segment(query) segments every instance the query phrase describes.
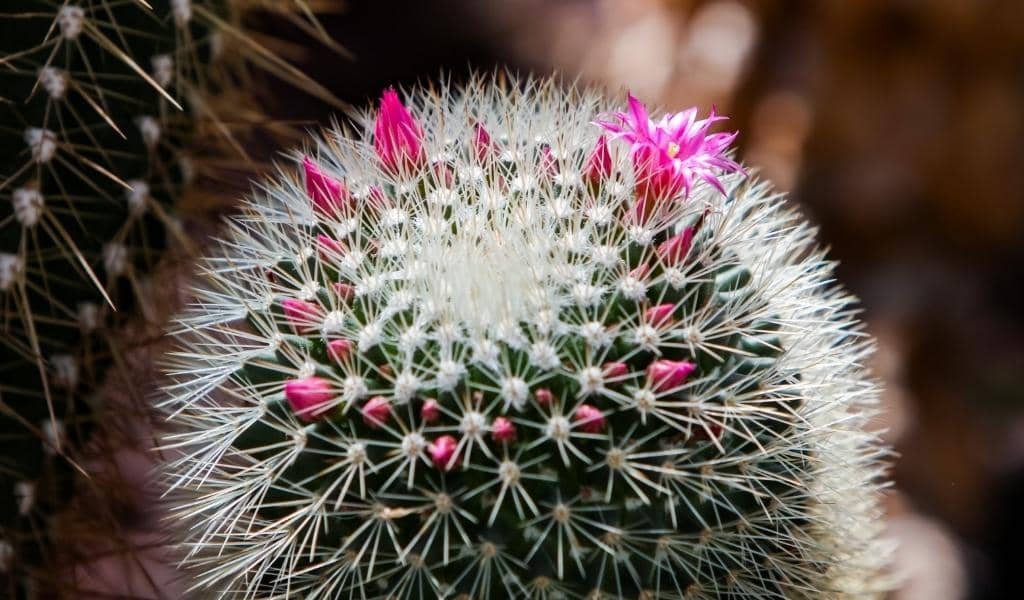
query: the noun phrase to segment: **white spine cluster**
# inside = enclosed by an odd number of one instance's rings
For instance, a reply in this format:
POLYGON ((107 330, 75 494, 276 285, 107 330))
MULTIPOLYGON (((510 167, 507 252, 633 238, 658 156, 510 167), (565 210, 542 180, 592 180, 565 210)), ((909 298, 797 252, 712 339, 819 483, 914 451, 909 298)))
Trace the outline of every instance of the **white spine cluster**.
POLYGON ((764 184, 724 175, 725 195, 702 183, 657 222, 629 221, 634 175, 629 153, 613 146, 610 171, 598 182, 585 176, 587 158, 601 133, 591 122, 616 107, 600 95, 533 81, 503 86, 482 79, 460 90, 444 87, 412 96, 426 158, 415 167, 382 170, 369 127, 359 136, 335 129, 316 141, 318 167, 354 192, 348 211, 320 211, 291 169, 265 185, 233 225, 220 254, 210 259, 194 306, 181 320, 165 406, 174 430, 167 443, 181 452, 167 469, 176 515, 190 524, 190 559, 203 585, 226 597, 535 598, 582 597, 700 598, 867 597, 880 593, 876 576, 886 554, 876 540, 880 448, 862 428, 877 394, 860 366, 869 347, 851 318, 850 297, 831 286, 831 266, 815 248, 814 233, 764 184), (700 232, 685 260, 665 260, 658 245, 684 226, 700 232), (695 372, 666 385, 657 368, 685 357, 695 372), (298 410, 287 385, 311 383, 301 397, 321 397, 314 416, 298 410), (483 125, 494 142, 481 149, 474 128, 483 125), (665 309, 672 318, 651 318, 651 309, 665 309))

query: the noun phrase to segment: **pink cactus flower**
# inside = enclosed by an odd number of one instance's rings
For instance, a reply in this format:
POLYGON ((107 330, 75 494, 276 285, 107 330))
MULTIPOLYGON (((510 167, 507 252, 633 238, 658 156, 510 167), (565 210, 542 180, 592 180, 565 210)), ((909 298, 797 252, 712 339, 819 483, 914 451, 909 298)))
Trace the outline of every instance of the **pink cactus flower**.
POLYGON ((696 364, 686 361, 677 361, 663 359, 653 362, 648 368, 647 374, 654 390, 658 392, 662 392, 674 389, 683 384, 696 369, 696 364))
POLYGON ((286 298, 280 302, 287 319, 294 329, 299 332, 306 332, 317 328, 323 319, 323 313, 321 308, 316 304, 298 299, 286 298))
POLYGON ((383 92, 375 125, 374 139, 375 149, 385 169, 392 173, 398 173, 411 170, 423 163, 425 156, 423 145, 423 133, 421 128, 401 101, 394 89, 389 89, 383 92))
POLYGON ((674 304, 668 303, 655 306, 645 310, 644 317, 645 322, 655 327, 661 327, 671 324, 673 315, 675 308, 674 304))
POLYGON ((600 433, 605 428, 605 418, 601 411, 592 405, 588 404, 581 404, 576 409, 574 413, 574 419, 578 425, 579 429, 587 433, 600 433))
POLYGON ((303 421, 312 422, 324 417, 330 409, 330 402, 336 395, 329 381, 318 377, 307 377, 307 378, 288 380, 284 385, 284 393, 287 400, 294 413, 303 421))
POLYGON ((421 407, 420 414, 421 420, 425 423, 429 424, 437 421, 440 417, 441 412, 438 404, 436 400, 428 397, 423 403, 421 407))
POLYGON ((374 396, 367 401, 363 406, 361 410, 364 423, 369 426, 376 429, 384 425, 389 420, 391 408, 389 400, 382 396, 374 396))
POLYGON ((545 388, 541 388, 534 391, 534 396, 537 403, 542 406, 548 406, 552 404, 553 400, 553 393, 549 389, 545 388))
POLYGON ((435 466, 443 471, 449 471, 456 467, 458 460, 456 454, 458 443, 457 439, 450 435, 444 435, 439 437, 429 446, 428 451, 435 466))
POLYGON ((584 180, 595 185, 608 178, 612 172, 612 158, 607 143, 606 137, 602 135, 597 142, 585 165, 583 173, 584 180))
POLYGON ((493 422, 491 426, 492 438, 497 442, 502 443, 506 443, 514 441, 517 435, 517 431, 515 426, 507 417, 499 416, 493 422))
POLYGON ((337 363, 344 362, 351 354, 354 348, 354 344, 350 340, 342 339, 331 340, 327 345, 327 353, 330 359, 337 363))
POLYGON ((308 157, 304 157, 303 164, 305 173, 306 191, 317 213, 330 217, 337 217, 351 202, 350 195, 341 182, 327 175, 308 157))
POLYGON ((603 374, 606 379, 616 379, 621 378, 627 375, 629 371, 629 368, 627 364, 623 362, 608 362, 603 367, 603 374))
POLYGON ((672 267, 684 261, 691 247, 694 235, 694 228, 688 227, 682 231, 657 246, 655 250, 657 255, 663 264, 667 267, 672 267))
POLYGON ((725 189, 719 178, 720 173, 743 172, 742 167, 727 156, 727 152, 738 133, 708 133, 709 129, 714 123, 726 119, 712 112, 707 119, 697 119, 696 108, 666 115, 656 122, 650 118, 646 106, 630 93, 628 97, 629 110, 612 113, 612 120, 596 123, 617 138, 631 143, 631 154, 635 172, 638 201, 636 216, 642 223, 652 216, 659 202, 688 196, 697 179, 701 179, 725 194, 725 189))

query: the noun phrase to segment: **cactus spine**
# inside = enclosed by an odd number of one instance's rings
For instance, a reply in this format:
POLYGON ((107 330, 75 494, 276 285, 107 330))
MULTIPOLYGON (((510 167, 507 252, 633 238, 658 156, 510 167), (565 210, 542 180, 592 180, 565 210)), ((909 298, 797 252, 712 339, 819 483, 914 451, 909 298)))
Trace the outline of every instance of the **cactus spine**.
POLYGON ((181 317, 165 405, 172 427, 166 446, 177 455, 165 471, 199 585, 225 598, 724 598, 869 597, 879 594, 885 550, 877 540, 880 446, 862 427, 877 393, 860 366, 869 347, 809 228, 767 185, 749 178, 725 153, 732 136, 710 133, 691 110, 653 122, 636 99, 625 113, 600 94, 536 80, 504 83, 481 77, 460 90, 446 85, 412 91, 407 107, 390 91, 359 131, 328 130, 248 201, 219 251, 209 258, 194 306, 181 317))

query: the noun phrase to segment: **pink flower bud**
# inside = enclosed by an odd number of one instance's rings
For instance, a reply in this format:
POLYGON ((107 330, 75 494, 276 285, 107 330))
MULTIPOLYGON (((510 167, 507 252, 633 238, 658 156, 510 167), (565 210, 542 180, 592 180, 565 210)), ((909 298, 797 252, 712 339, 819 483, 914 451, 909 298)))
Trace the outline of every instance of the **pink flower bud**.
POLYGON ((454 170, 446 164, 442 162, 436 162, 433 166, 434 174, 438 183, 445 188, 449 188, 454 184, 455 178, 454 170))
POLYGON ((315 211, 319 214, 331 217, 337 217, 350 202, 350 197, 347 191, 339 181, 325 174, 308 157, 304 157, 303 161, 306 183, 306 191, 313 205, 315 211))
POLYGON ((456 456, 456 452, 458 445, 456 438, 450 435, 443 435, 438 438, 429 446, 428 451, 435 466, 443 471, 448 471, 454 469, 458 460, 456 456))
POLYGON ((284 385, 285 396, 294 413, 302 420, 310 422, 315 421, 327 414, 330 408, 330 401, 336 396, 332 388, 330 382, 325 379, 316 377, 288 380, 284 385))
POLYGON ((367 203, 371 208, 380 213, 393 207, 393 204, 384 191, 379 186, 371 186, 368 191, 367 203))
POLYGON ((387 398, 380 396, 374 396, 365 403, 361 410, 363 418, 365 424, 373 428, 378 428, 386 423, 390 417, 390 403, 387 398))
POLYGON ((647 309, 644 314, 645 322, 655 327, 660 327, 671 323, 673 314, 675 308, 675 304, 661 304, 647 309))
POLYGON ((557 162, 550 148, 547 144, 542 147, 539 165, 540 173, 548 177, 553 177, 558 174, 559 170, 557 162))
POLYGON ((688 227, 679 233, 657 246, 656 253, 664 265, 669 267, 674 266, 682 262, 686 257, 690 249, 694 235, 694 228, 688 227))
POLYGON ((478 123, 475 126, 475 131, 473 141, 473 150, 478 161, 483 162, 493 151, 493 144, 490 135, 482 124, 478 123))
POLYGON ((354 294, 354 287, 350 284, 342 282, 335 282, 330 286, 342 301, 347 301, 351 299, 354 294))
POLYGON ((646 264, 640 264, 635 268, 630 271, 628 275, 633 278, 639 281, 642 281, 646 279, 650 272, 650 266, 646 264))
POLYGON ((648 378, 651 382, 655 391, 662 392, 673 389, 683 384, 687 379, 696 369, 696 364, 686 361, 675 361, 663 359, 653 362, 647 369, 648 378))
POLYGON ((581 430, 587 433, 600 433, 605 428, 605 419, 601 411, 592 405, 588 404, 580 404, 574 412, 574 419, 581 430))
POLYGON ((436 399, 428 398, 423 403, 421 407, 420 416, 422 421, 427 424, 435 422, 440 418, 440 409, 436 399))
POLYGON ((337 339, 327 343, 327 353, 330 359, 338 363, 345 361, 351 354, 355 346, 350 340, 342 339, 337 339))
POLYGON ((492 433, 492 437, 496 442, 503 443, 514 441, 517 435, 516 427, 509 419, 503 416, 498 416, 493 422, 491 426, 492 433))
POLYGON ((322 259, 335 259, 340 258, 345 251, 344 245, 339 241, 325 235, 317 234, 317 244, 319 248, 319 253, 322 259))
POLYGON ((614 379, 623 377, 628 373, 629 369, 627 364, 623 362, 608 362, 603 367, 603 374, 606 379, 614 379))
POLYGON ((585 165, 583 175, 585 181, 596 184, 606 179, 611 175, 612 169, 612 159, 605 136, 602 135, 598 140, 594 148, 585 165))
POLYGON ((314 329, 319 325, 323 318, 322 309, 317 305, 303 300, 287 298, 281 301, 281 304, 287 319, 296 331, 301 332, 305 332, 314 329))
POLYGON ((719 423, 708 423, 705 426, 697 425, 692 426, 692 439, 699 441, 708 441, 720 439, 724 428, 719 423))
POLYGON ((375 125, 374 140, 375 149, 385 169, 393 173, 412 170, 422 164, 426 157, 422 145, 423 135, 420 127, 393 89, 387 89, 382 96, 375 125))
POLYGON ((541 388, 534 391, 534 396, 537 403, 542 406, 548 406, 552 404, 553 400, 553 393, 549 389, 545 388, 541 388))

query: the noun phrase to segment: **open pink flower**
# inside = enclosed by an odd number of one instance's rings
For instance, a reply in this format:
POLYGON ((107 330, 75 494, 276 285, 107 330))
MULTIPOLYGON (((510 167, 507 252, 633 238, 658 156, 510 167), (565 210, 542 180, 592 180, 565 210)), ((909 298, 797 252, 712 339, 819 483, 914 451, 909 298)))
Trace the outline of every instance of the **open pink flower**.
POLYGON ((411 170, 425 161, 425 153, 422 145, 423 137, 422 129, 401 101, 394 89, 387 89, 382 96, 375 125, 374 138, 375 149, 385 169, 393 173, 411 170))
POLYGON ((720 173, 742 172, 742 167, 727 156, 727 150, 738 133, 708 133, 711 124, 726 118, 716 115, 713 109, 707 118, 698 120, 696 108, 665 115, 657 122, 651 119, 644 104, 629 93, 628 98, 629 110, 612 113, 612 121, 597 122, 599 126, 611 133, 613 138, 630 142, 638 198, 637 217, 642 222, 651 217, 659 201, 668 201, 688 195, 697 179, 702 179, 723 193, 725 189, 719 178, 720 173))
POLYGON ((308 157, 303 157, 303 164, 305 175, 306 191, 315 210, 318 214, 336 218, 351 202, 351 198, 347 190, 341 182, 327 175, 308 157))
POLYGON ((287 381, 284 385, 285 396, 291 408, 299 418, 305 421, 315 421, 324 416, 330 410, 330 402, 336 395, 328 380, 317 377, 308 377, 287 381))

